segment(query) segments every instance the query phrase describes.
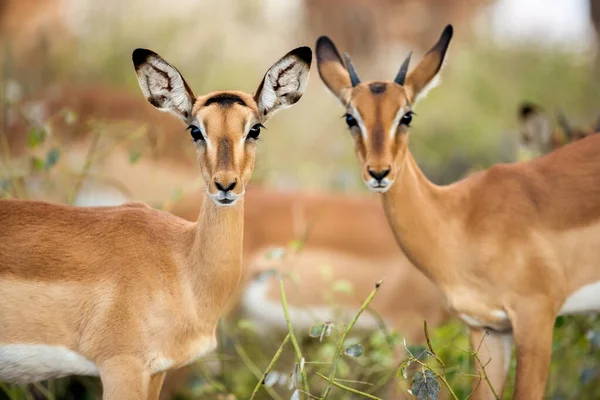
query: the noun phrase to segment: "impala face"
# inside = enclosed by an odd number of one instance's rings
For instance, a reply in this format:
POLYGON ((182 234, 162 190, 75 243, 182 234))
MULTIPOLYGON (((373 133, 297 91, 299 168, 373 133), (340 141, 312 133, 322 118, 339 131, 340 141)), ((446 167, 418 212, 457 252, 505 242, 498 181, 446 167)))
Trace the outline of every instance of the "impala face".
POLYGON ((279 60, 269 69, 254 95, 236 91, 225 91, 215 92, 202 96, 195 96, 177 69, 150 50, 136 49, 132 57, 139 84, 148 101, 159 110, 172 112, 184 121, 195 145, 208 195, 219 206, 229 206, 234 204, 244 195, 246 185, 250 178, 254 167, 256 146, 263 125, 277 110, 291 106, 299 100, 305 91, 311 63, 312 51, 307 47, 301 47, 292 51, 279 60))
POLYGON ((347 53, 344 63, 334 44, 329 38, 322 36, 317 40, 316 51, 319 73, 324 83, 346 108, 345 118, 355 145, 355 151, 362 168, 362 179, 372 191, 385 192, 392 186, 401 172, 406 156, 408 141, 408 132, 413 116, 413 106, 435 83, 453 32, 449 24, 442 34, 438 42, 425 56, 413 72, 407 75, 410 58, 410 54, 403 63, 394 81, 361 82, 347 53))

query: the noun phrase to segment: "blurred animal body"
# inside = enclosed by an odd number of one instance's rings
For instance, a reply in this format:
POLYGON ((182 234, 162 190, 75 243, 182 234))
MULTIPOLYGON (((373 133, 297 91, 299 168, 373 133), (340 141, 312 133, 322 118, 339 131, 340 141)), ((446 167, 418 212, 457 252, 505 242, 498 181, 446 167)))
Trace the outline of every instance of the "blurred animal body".
MULTIPOLYGON (((438 285, 452 312, 470 327, 472 344, 476 349, 483 340, 480 357, 486 368, 491 384, 499 396, 503 394, 514 341, 517 355, 515 399, 543 399, 551 355, 554 320, 559 315, 600 311, 600 295, 597 290, 600 279, 600 178, 600 135, 594 135, 527 162, 498 165, 445 187, 434 185, 423 174, 408 149, 408 132, 416 102, 436 80, 453 32, 450 24, 443 32, 439 40, 412 71, 408 72, 409 55, 393 81, 362 82, 348 56, 344 62, 330 39, 322 37, 317 41, 316 52, 320 76, 325 84, 346 108, 346 117, 365 184, 373 191, 381 193, 383 206, 398 243, 408 258, 438 285)), ((477 398, 495 398, 485 382, 475 382, 477 398)))
POLYGON ((215 325, 238 284, 241 273, 244 190, 253 170, 257 138, 263 123, 278 110, 292 105, 300 99, 306 87, 312 56, 311 48, 301 47, 290 52, 274 64, 268 71, 254 96, 238 91, 224 91, 195 96, 177 69, 149 50, 138 49, 133 52, 133 61, 139 84, 146 99, 158 109, 174 113, 188 125, 194 142, 209 197, 203 204, 196 222, 190 222, 137 202, 115 207, 79 208, 34 201, 0 200, 0 345, 0 381, 23 383, 73 374, 100 375, 105 399, 158 399, 166 370, 184 366, 215 348, 215 325))
POLYGON ((585 138, 593 134, 600 132, 600 116, 594 123, 587 126, 573 126, 562 112, 558 111, 556 115, 559 127, 555 129, 548 114, 539 106, 529 102, 523 102, 519 107, 518 119, 520 124, 519 135, 519 144, 522 148, 526 148, 537 154, 544 154, 557 149, 568 143, 585 138))

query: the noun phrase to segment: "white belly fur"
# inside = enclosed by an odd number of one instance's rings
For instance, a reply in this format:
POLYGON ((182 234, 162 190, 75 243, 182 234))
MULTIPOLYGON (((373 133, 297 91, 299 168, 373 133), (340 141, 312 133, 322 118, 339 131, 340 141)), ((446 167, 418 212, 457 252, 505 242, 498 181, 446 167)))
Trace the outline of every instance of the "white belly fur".
POLYGON ((583 286, 569 296, 563 305, 559 313, 560 315, 579 314, 594 312, 600 312, 600 281, 583 286))
POLYGON ((72 351, 60 346, 38 345, 11 344, 9 345, 0 345, 0 381, 23 384, 70 375, 79 375, 98 376, 99 374, 97 367, 93 362, 72 351))

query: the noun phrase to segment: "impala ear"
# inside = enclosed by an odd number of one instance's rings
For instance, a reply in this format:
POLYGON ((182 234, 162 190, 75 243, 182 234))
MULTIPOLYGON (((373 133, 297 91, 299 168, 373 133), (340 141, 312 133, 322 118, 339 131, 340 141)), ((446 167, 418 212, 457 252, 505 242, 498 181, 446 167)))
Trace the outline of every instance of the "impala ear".
POLYGON ((556 114, 557 121, 559 125, 563 131, 568 141, 569 140, 570 141, 574 139, 574 133, 572 127, 563 111, 561 109, 557 109, 556 114))
POLYGON ((187 123, 191 123, 191 118, 192 108, 195 101, 195 96, 190 88, 178 70, 155 53, 149 50, 137 48, 132 54, 132 58, 139 85, 144 95, 150 104, 162 111, 169 111, 176 115, 187 123))
POLYGON ((278 110, 289 107, 294 104, 301 98, 305 91, 307 85, 312 59, 312 50, 308 47, 300 47, 291 51, 275 63, 266 73, 254 96, 262 121, 266 120, 274 114, 278 110))
MULTIPOLYGON (((345 67, 341 57, 335 45, 329 37, 325 36, 320 36, 316 43, 316 55, 319 74, 323 82, 326 86, 342 103, 346 103, 344 98, 349 89, 353 86, 350 74, 347 68, 345 67)), ((349 67, 353 70, 353 67, 349 67)))
POLYGON ((452 25, 447 25, 436 44, 429 50, 417 66, 406 78, 404 86, 408 98, 411 103, 415 103, 426 95, 429 90, 436 86, 439 82, 438 76, 444 60, 446 52, 453 34, 453 29, 452 25))

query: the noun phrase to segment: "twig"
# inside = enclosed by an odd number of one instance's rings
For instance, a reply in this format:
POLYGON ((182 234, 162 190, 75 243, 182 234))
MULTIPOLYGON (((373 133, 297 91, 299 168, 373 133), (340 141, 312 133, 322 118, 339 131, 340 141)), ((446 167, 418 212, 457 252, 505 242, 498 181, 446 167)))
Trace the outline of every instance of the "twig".
POLYGON ((483 373, 483 376, 491 391, 493 395, 496 400, 499 400, 499 397, 490 381, 486 371, 485 368, 488 365, 482 363, 480 358, 479 358, 478 354, 485 338, 489 334, 486 330, 480 342, 476 351, 472 352, 473 357, 474 357, 481 368, 481 372, 483 373))
POLYGON ((326 381, 330 384, 346 391, 371 399, 378 400, 382 400, 382 399, 373 395, 354 389, 347 386, 343 385, 337 381, 333 380, 333 381, 328 379, 327 377, 316 371, 316 375, 320 377, 326 381))
POLYGON ((440 364, 442 368, 442 373, 444 376, 446 372, 445 369, 445 365, 443 361, 441 359, 435 352, 431 344, 428 328, 426 320, 424 320, 424 332, 426 340, 426 342, 430 352, 440 364))
POLYGON ((96 152, 99 141, 101 135, 99 131, 93 135, 92 140, 87 152, 84 164, 78 176, 74 187, 68 198, 68 204, 72 205, 83 184, 84 180, 87 178, 92 162, 93 157, 95 152, 96 152))
POLYGON ((329 377, 327 380, 328 383, 322 395, 322 399, 326 399, 330 392, 335 376, 337 368, 338 360, 343 351, 344 342, 348 334, 355 324, 362 313, 369 305, 377 293, 382 283, 381 279, 378 283, 377 281, 375 288, 368 297, 363 304, 357 313, 343 332, 338 344, 336 351, 333 357, 330 369, 329 377))
MULTIPOLYGON (((259 380, 252 393, 250 400, 253 400, 256 394, 264 383, 264 381, 267 375, 271 370, 281 355, 283 349, 290 339, 290 334, 288 333, 278 349, 275 354, 271 361, 263 373, 259 378, 259 380)), ((266 387, 266 390, 269 391, 270 387, 266 387)), ((274 398, 273 394, 271 394, 274 398)), ((235 346, 235 341, 234 344, 235 346)))
POLYGON ((296 338, 289 314, 288 310, 287 301, 285 293, 283 280, 280 280, 280 289, 284 314, 287 324, 291 342, 294 348, 297 360, 301 375, 303 386, 303 391, 310 395, 310 393, 307 376, 305 371, 303 367, 301 367, 304 359, 296 338))

